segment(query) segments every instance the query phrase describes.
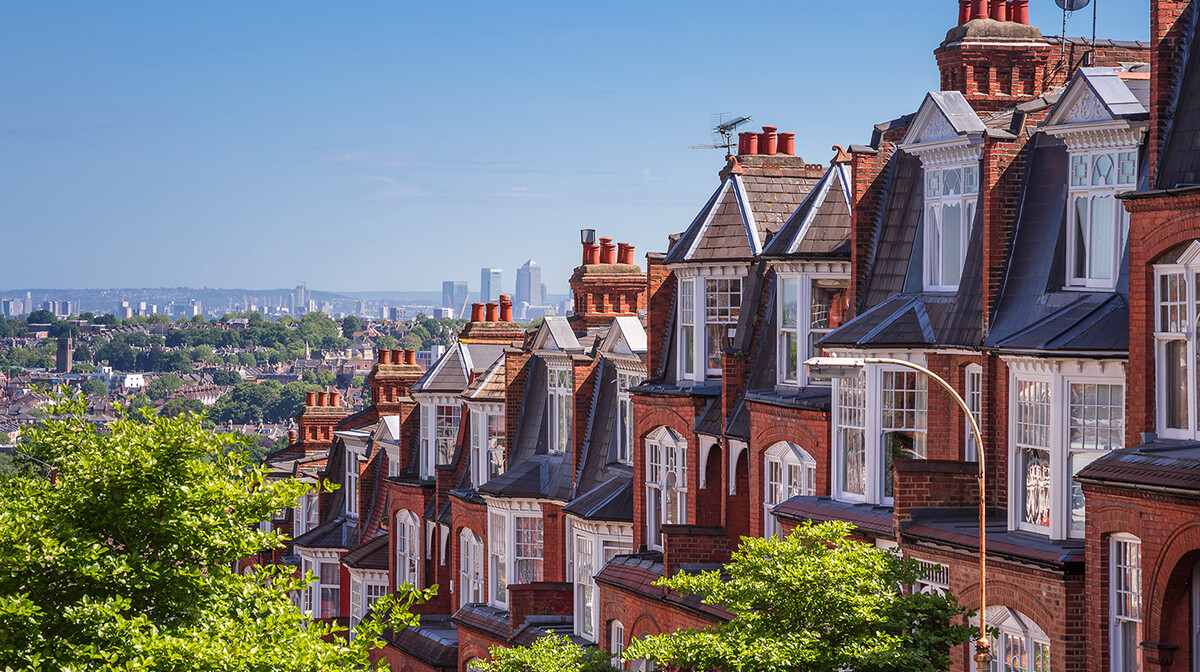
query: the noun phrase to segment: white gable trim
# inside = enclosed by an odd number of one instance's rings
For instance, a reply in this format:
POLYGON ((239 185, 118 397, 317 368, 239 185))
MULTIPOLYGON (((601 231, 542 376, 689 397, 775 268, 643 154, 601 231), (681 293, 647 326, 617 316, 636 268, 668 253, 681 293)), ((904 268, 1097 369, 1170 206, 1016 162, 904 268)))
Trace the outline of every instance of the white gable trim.
POLYGON ((824 203, 829 191, 833 177, 833 171, 827 172, 825 177, 820 184, 817 191, 813 195, 815 198, 806 214, 805 219, 796 235, 793 239, 787 250, 789 254, 794 254, 800 244, 805 238, 812 222, 824 203))
POLYGON ((762 244, 759 238, 758 232, 752 209, 748 200, 745 188, 740 176, 734 175, 734 183, 735 193, 738 199, 742 219, 750 245, 752 255, 759 255, 762 251, 762 244))
POLYGON ((710 225, 713 218, 721 203, 724 199, 732 183, 732 176, 726 178, 721 187, 700 228, 693 239, 684 259, 691 259, 710 225))

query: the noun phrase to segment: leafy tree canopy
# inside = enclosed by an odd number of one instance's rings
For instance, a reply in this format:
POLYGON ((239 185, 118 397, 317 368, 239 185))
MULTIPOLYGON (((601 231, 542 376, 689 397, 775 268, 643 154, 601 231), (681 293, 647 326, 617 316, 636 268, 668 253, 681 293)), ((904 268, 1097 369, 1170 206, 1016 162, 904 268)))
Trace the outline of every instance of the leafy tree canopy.
MULTIPOLYGON (((82 397, 57 397, 52 407, 53 419, 29 429, 21 449, 43 464, 53 465, 53 479, 39 473, 2 477, 5 495, 0 503, 0 669, 157 672, 188 670, 225 672, 325 670, 331 672, 366 669, 369 648, 380 646, 381 619, 367 619, 353 642, 327 635, 337 627, 310 620, 293 606, 288 594, 315 577, 294 578, 292 567, 267 566, 245 576, 234 571, 238 560, 281 544, 278 532, 261 532, 254 523, 294 504, 306 486, 288 479, 270 480, 239 451, 227 449, 245 439, 203 431, 196 416, 134 418, 123 413, 101 433, 86 422, 82 397)), ((410 592, 402 601, 390 596, 375 604, 374 613, 389 613, 396 628, 416 623, 407 606, 430 593, 410 592)))
POLYGON ((585 647, 574 643, 567 636, 548 634, 527 647, 506 648, 497 646, 490 649, 491 660, 472 663, 474 668, 484 672, 608 672, 616 670, 610 663, 609 654, 593 647, 585 647))
POLYGON ((103 381, 95 379, 89 379, 81 384, 80 389, 82 393, 90 397, 97 398, 107 396, 108 392, 107 388, 103 381))
POLYGON ((242 382, 242 378, 236 371, 225 369, 214 371, 212 375, 214 384, 219 385, 236 385, 242 382))
POLYGON ((657 582, 673 590, 700 595, 706 603, 723 607, 736 616, 729 622, 703 629, 651 636, 634 642, 625 653, 626 660, 647 658, 659 664, 695 670, 807 672, 835 672, 848 669, 878 672, 934 672, 950 668, 950 649, 969 641, 974 629, 954 624, 965 612, 953 597, 899 591, 898 586, 912 585, 923 573, 916 561, 849 539, 850 523, 832 522, 799 527, 785 539, 745 538, 724 572, 680 573, 657 582))
POLYGON ((343 318, 341 322, 341 330, 342 336, 349 339, 353 337, 355 332, 362 330, 362 321, 356 316, 350 315, 343 318))

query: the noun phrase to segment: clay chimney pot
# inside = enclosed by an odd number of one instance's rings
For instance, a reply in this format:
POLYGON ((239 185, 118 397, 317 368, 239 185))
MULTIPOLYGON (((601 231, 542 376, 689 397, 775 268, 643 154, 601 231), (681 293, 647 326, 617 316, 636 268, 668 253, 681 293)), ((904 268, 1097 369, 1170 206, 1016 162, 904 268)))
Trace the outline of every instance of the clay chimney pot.
POLYGON ((991 4, 990 13, 990 18, 997 21, 1007 21, 1007 4, 1005 0, 990 0, 991 4))
POLYGON ((306 397, 305 406, 311 407, 316 405, 316 393, 312 392, 307 392, 306 397))
POLYGON ((318 393, 317 394, 317 407, 323 407, 327 406, 328 400, 328 393, 323 391, 318 393))
POLYGON ((795 155, 795 133, 778 133, 778 150, 780 154, 789 155, 795 155))
POLYGON ((983 19, 988 18, 988 0, 971 0, 970 20, 983 19))
POLYGON ((472 306, 471 317, 470 322, 480 322, 484 321, 484 317, 485 303, 473 303, 472 306))
POLYGON ((396 365, 402 364, 403 360, 403 354, 401 349, 391 350, 391 364, 396 365))
POLYGON ((600 254, 600 264, 612 264, 616 262, 615 257, 615 250, 616 246, 612 243, 612 238, 604 237, 599 239, 601 247, 600 254))
POLYGON ((288 442, 290 446, 296 443, 297 433, 295 430, 288 430, 288 442))
POLYGON ((498 303, 486 303, 486 322, 494 322, 498 321, 498 303))
POLYGON ((378 348, 377 351, 377 362, 380 364, 387 364, 390 357, 389 350, 384 348, 378 348))
POLYGON ((412 349, 404 350, 404 356, 405 364, 411 365, 415 365, 415 361, 416 351, 412 349))
POLYGON ((744 132, 746 146, 745 147, 745 151, 740 153, 747 155, 756 155, 758 152, 758 134, 753 132, 744 132))
POLYGON ((329 406, 334 407, 340 407, 340 393, 336 392, 331 392, 329 395, 329 406))
POLYGON ((512 302, 509 295, 500 295, 499 299, 500 307, 500 321, 505 322, 513 322, 512 302))

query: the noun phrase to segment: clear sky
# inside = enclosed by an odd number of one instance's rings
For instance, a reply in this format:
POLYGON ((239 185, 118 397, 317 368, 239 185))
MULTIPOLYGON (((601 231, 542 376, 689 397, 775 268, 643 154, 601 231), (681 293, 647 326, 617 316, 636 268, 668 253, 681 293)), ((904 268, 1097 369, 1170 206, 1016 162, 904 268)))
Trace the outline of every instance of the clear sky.
MULTIPOLYGON (((44 2, 0 1, 0 288, 145 286, 286 287, 302 280, 322 290, 437 290, 443 280, 466 280, 476 292, 481 266, 501 266, 505 291, 513 291, 516 267, 535 258, 551 292, 562 292, 579 256, 578 229, 587 228, 637 246, 637 255, 665 248, 667 234, 684 229, 716 185, 723 154, 689 147, 710 141, 710 116, 725 111, 796 133, 797 154, 827 164, 833 144, 867 143, 873 124, 913 111, 938 78, 932 51, 956 21, 958 0, 791 0, 783 2, 459 2, 369 1, 44 2)), ((1099 0, 1099 36, 1145 40, 1148 35, 1148 0, 1099 0)), ((1060 33, 1062 17, 1052 0, 1030 0, 1032 20, 1047 35, 1060 33)), ((1091 7, 1070 18, 1068 35, 1091 35, 1091 7)))

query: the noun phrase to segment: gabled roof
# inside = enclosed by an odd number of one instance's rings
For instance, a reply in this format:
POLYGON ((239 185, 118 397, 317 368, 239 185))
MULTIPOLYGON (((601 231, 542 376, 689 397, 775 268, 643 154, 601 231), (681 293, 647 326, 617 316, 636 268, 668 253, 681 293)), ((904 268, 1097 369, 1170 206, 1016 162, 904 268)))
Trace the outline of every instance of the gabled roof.
POLYGON ((1062 95, 1042 125, 1048 127, 1113 121, 1117 120, 1145 118, 1149 115, 1143 102, 1112 67, 1089 67, 1079 69, 1064 90, 1062 95))
POLYGON ((761 254, 768 239, 779 230, 817 183, 813 178, 783 175, 731 173, 727 175, 696 218, 667 254, 664 263, 746 260, 761 254))
POLYGON ((562 316, 546 316, 533 337, 532 350, 560 350, 566 352, 581 352, 582 348, 567 318, 562 316))
POLYGON ((1124 296, 1117 293, 1087 293, 1078 300, 1022 330, 1010 336, 996 341, 996 347, 1007 350, 1090 352, 1123 353, 1128 351, 1129 310, 1124 296))
POLYGON ((629 316, 619 316, 614 318, 608 331, 600 347, 603 352, 624 355, 641 355, 647 353, 647 334, 641 322, 637 317, 629 316))
POLYGON ((506 471, 478 488, 479 492, 500 497, 513 498, 544 498, 562 501, 569 501, 572 494, 572 480, 571 466, 567 464, 563 454, 538 454, 529 458, 517 461, 506 471))
POLYGON ((412 387, 412 392, 437 392, 459 394, 468 386, 472 375, 491 365, 503 354, 505 346, 500 344, 456 342, 412 387))
POLYGON ((487 370, 475 378, 462 394, 463 398, 473 401, 503 402, 506 398, 505 358, 502 354, 487 370))
POLYGON ((618 522, 633 522, 633 501, 632 478, 630 474, 621 474, 611 478, 590 491, 581 495, 564 507, 564 512, 588 520, 598 520, 618 522))
POLYGON ((796 256, 809 258, 833 256, 850 258, 850 229, 851 223, 849 166, 845 164, 833 164, 780 230, 771 240, 762 254, 772 257, 796 256))
POLYGON ((345 554, 341 559, 342 563, 352 568, 359 569, 382 570, 389 570, 388 535, 379 535, 362 544, 345 554))
POLYGON ((928 92, 912 122, 909 126, 900 144, 904 146, 925 144, 961 138, 971 135, 981 135, 988 129, 967 101, 961 92, 957 91, 928 92))

